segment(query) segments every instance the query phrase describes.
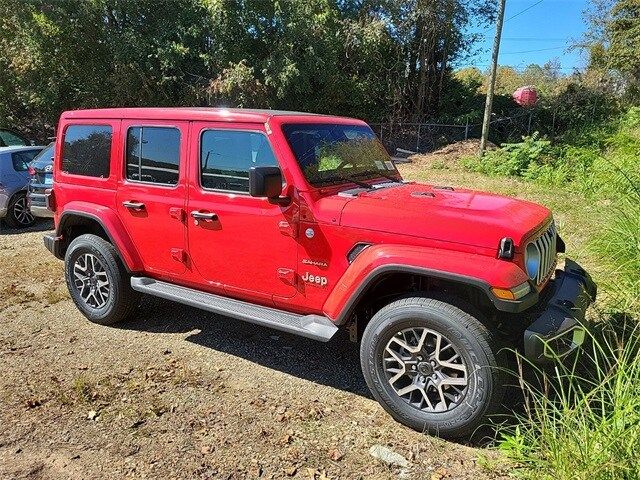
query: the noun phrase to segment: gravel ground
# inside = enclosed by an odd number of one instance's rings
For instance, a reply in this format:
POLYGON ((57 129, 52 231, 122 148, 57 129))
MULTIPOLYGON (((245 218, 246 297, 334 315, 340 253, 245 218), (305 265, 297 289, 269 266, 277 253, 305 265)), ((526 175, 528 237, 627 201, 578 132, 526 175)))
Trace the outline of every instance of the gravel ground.
POLYGON ((357 347, 342 337, 323 344, 155 299, 145 299, 136 319, 114 328, 90 324, 70 302, 63 279, 62 264, 45 250, 40 237, 52 225, 43 223, 27 232, 0 230, 0 470, 0 478, 76 479, 95 478, 376 478, 477 479, 506 477, 506 466, 494 451, 448 442, 416 433, 394 422, 370 396, 360 370, 357 347), (370 455, 369 448, 381 444, 409 459, 408 469, 386 465, 370 455))

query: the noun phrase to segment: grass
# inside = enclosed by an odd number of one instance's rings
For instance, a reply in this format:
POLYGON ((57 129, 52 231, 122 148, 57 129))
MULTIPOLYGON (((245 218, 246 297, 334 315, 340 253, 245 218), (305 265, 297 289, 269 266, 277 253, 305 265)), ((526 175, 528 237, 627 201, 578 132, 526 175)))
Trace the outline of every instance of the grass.
POLYGON ((430 183, 445 183, 513 195, 544 204, 553 210, 560 231, 567 244, 567 254, 590 271, 599 285, 599 298, 590 313, 598 328, 578 362, 568 366, 559 365, 552 371, 538 372, 538 381, 532 383, 518 378, 526 399, 524 412, 516 414, 515 420, 499 432, 498 446, 517 466, 512 475, 530 479, 640 479, 640 463, 636 460, 640 447, 640 277, 640 109, 633 108, 620 119, 584 132, 572 132, 563 143, 553 145, 535 136, 492 152, 485 159, 467 158, 445 170, 435 168, 424 170, 418 165, 403 167, 406 176, 430 183))
POLYGON ((525 413, 519 414, 514 426, 503 428, 500 449, 519 465, 513 474, 526 478, 565 480, 598 479, 611 480, 640 478, 640 464, 637 460, 637 453, 640 446, 640 358, 638 354, 640 339, 637 325, 629 332, 620 333, 606 323, 604 329, 591 338, 591 346, 583 351, 580 361, 567 366, 559 365, 550 375, 539 372, 544 379, 541 387, 534 387, 532 383, 522 383, 526 401, 525 413))

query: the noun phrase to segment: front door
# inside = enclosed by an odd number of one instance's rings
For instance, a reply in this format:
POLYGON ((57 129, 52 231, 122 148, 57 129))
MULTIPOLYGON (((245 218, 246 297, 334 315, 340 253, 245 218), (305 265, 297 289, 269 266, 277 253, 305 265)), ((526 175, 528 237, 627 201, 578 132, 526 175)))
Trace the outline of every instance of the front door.
POLYGON ((189 122, 154 121, 150 123, 139 121, 123 121, 121 130, 123 150, 122 174, 120 178, 116 200, 117 209, 127 231, 137 248, 147 271, 161 275, 177 275, 185 272, 186 252, 185 204, 186 200, 186 169, 188 128, 189 122))
POLYGON ((291 204, 286 206, 271 202, 265 198, 254 198, 249 195, 248 173, 251 166, 277 166, 278 162, 263 125, 194 123, 191 132, 190 179, 187 219, 190 257, 197 272, 213 287, 223 288, 231 296, 270 302, 273 296, 290 297, 295 296, 295 270, 297 249, 294 218, 296 207, 291 204))

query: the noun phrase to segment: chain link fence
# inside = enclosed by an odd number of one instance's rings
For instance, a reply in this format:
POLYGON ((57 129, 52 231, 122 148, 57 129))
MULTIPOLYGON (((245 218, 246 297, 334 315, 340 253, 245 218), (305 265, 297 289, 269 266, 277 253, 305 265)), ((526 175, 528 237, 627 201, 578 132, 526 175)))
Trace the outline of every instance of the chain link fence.
MULTIPOLYGON (((411 152, 426 153, 434 151, 453 143, 471 139, 477 139, 481 137, 482 123, 449 124, 433 123, 413 123, 397 122, 395 123, 376 123, 370 125, 390 153, 396 153, 399 149, 411 152)), ((489 140, 496 144, 521 141, 522 136, 530 135, 541 127, 540 120, 536 114, 535 110, 520 110, 504 116, 496 116, 491 120, 489 140)), ((544 131, 549 132, 549 126, 545 126, 544 131)))

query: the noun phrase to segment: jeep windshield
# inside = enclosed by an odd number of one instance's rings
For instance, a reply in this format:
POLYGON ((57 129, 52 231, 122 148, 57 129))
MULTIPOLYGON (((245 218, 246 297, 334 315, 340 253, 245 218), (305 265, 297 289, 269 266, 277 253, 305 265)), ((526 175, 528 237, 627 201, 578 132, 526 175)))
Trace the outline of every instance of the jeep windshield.
POLYGON ((314 186, 336 185, 350 182, 362 186, 368 185, 363 181, 385 178, 395 181, 402 181, 399 174, 386 151, 369 126, 359 125, 329 124, 306 124, 286 124, 282 127, 286 138, 307 180, 314 186))

